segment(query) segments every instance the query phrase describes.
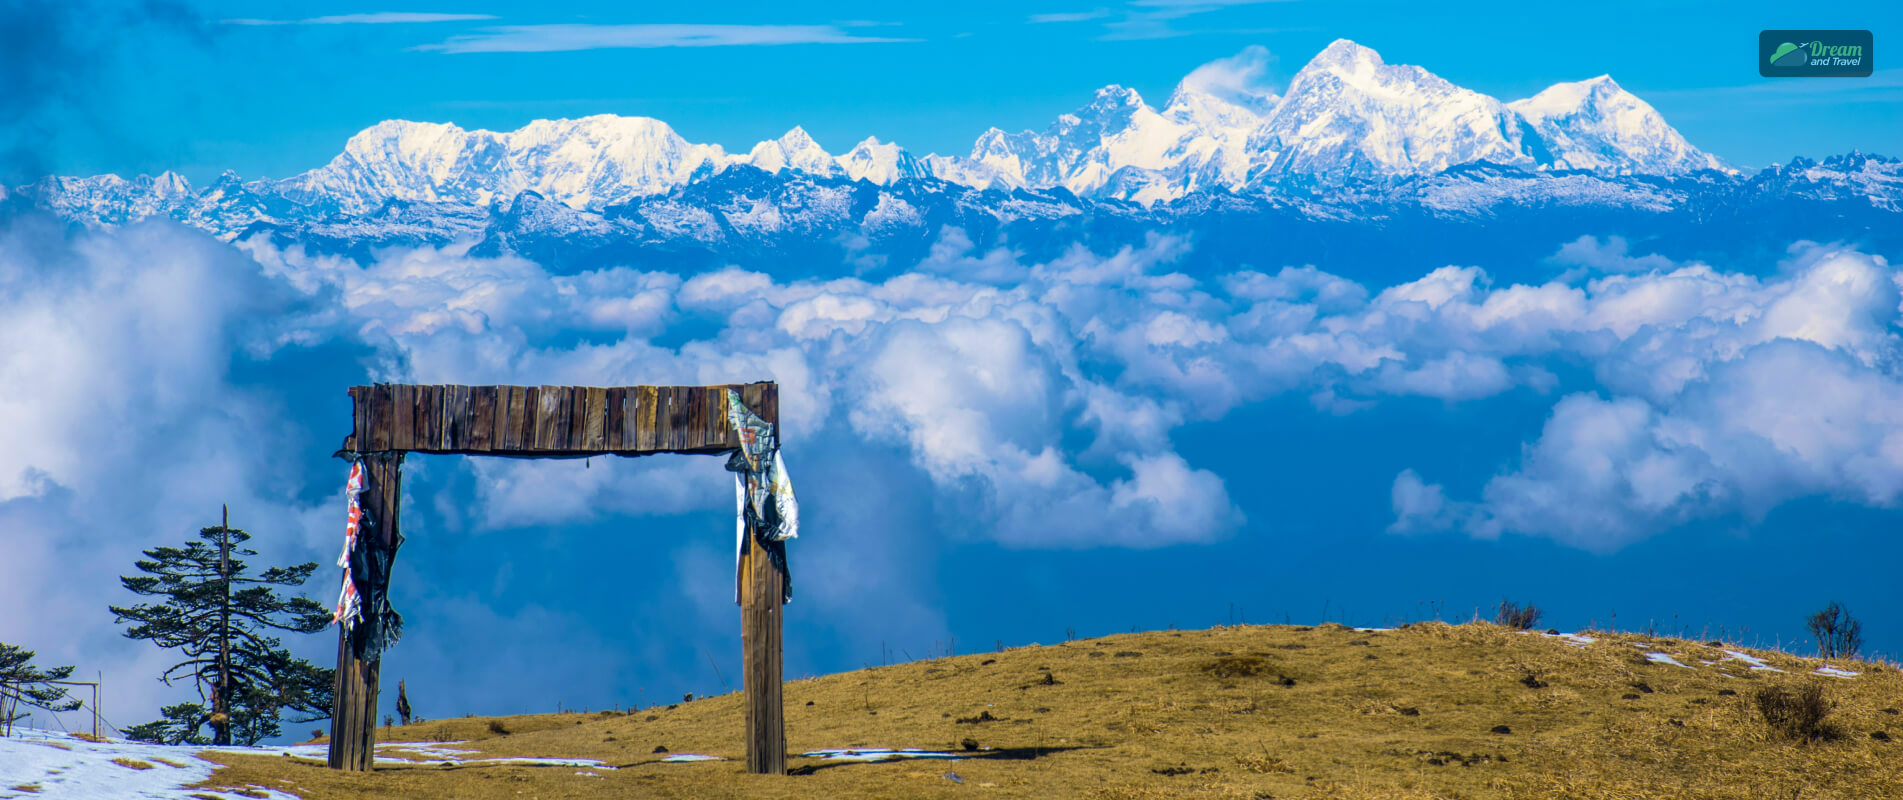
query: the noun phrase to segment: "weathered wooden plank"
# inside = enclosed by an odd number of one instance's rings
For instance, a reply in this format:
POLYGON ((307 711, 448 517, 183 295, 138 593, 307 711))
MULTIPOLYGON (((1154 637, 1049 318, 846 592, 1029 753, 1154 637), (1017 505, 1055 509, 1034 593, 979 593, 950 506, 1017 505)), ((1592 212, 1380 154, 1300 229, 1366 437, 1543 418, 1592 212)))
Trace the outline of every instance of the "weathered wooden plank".
POLYGON ((411 450, 426 445, 427 409, 425 399, 429 387, 425 385, 416 385, 412 387, 410 396, 411 408, 411 450))
POLYGON ((658 430, 657 419, 658 415, 659 393, 656 386, 637 386, 632 394, 636 400, 635 415, 635 435, 634 450, 648 452, 656 450, 658 446, 657 436, 658 430))
POLYGON ((521 445, 520 420, 526 400, 526 387, 510 385, 498 387, 499 398, 495 420, 494 449, 506 451, 519 450, 521 445))
POLYGON ((779 425, 779 396, 777 383, 762 383, 761 387, 763 411, 759 415, 765 420, 774 425, 777 436, 779 425))
POLYGON ((581 387, 565 386, 557 389, 561 402, 556 424, 554 449, 563 450, 576 449, 575 444, 580 440, 575 428, 582 396, 581 387))
POLYGON ((506 417, 498 417, 498 434, 501 438, 498 449, 513 451, 520 450, 522 443, 522 421, 527 400, 527 387, 510 385, 506 389, 507 399, 506 408, 506 417))
POLYGON ((442 448, 446 450, 466 450, 469 437, 469 409, 470 387, 463 385, 446 386, 444 413, 445 423, 442 448))
POLYGON ((429 450, 448 450, 454 429, 453 419, 449 413, 454 394, 454 385, 435 385, 431 414, 432 424, 430 429, 431 437, 429 444, 429 450))
POLYGON ((369 450, 370 433, 369 428, 370 386, 356 386, 350 388, 348 393, 351 398, 353 409, 352 448, 358 451, 369 450))
POLYGON ((534 387, 511 386, 508 423, 509 427, 507 443, 507 450, 518 451, 525 449, 531 438, 524 436, 534 418, 532 401, 535 395, 534 387))
POLYGON ((690 449, 696 447, 701 436, 700 430, 703 425, 701 410, 702 401, 705 391, 703 387, 685 387, 685 391, 681 392, 682 409, 678 443, 679 449, 690 449))
POLYGON ((414 430, 413 449, 433 449, 439 437, 441 400, 441 385, 423 385, 417 387, 415 397, 417 405, 414 418, 414 430))
POLYGON ((397 384, 392 387, 392 401, 394 405, 393 424, 390 443, 390 449, 407 450, 412 448, 414 437, 415 385, 397 384))
POLYGON ((561 437, 565 430, 561 423, 561 397, 566 394, 566 387, 542 386, 538 388, 538 410, 534 435, 534 449, 540 451, 556 451, 562 449, 561 437))
POLYGON ((604 440, 605 448, 611 450, 631 449, 631 441, 624 439, 626 428, 625 422, 627 418, 625 414, 628 392, 627 387, 610 387, 605 390, 604 440))
POLYGON ((497 386, 475 386, 469 388, 469 406, 468 410, 469 430, 465 449, 474 452, 488 452, 491 448, 496 424, 497 386))
MULTIPOLYGON (((410 385, 408 394, 409 428, 410 436, 409 445, 406 449, 414 449, 425 444, 424 429, 427 425, 426 412, 424 400, 428 387, 424 385, 410 385)), ((402 437, 399 432, 398 438, 402 437)))
POLYGON ((607 419, 608 415, 607 398, 608 389, 601 387, 587 387, 585 400, 586 416, 579 446, 586 450, 607 450, 607 419))
POLYGON ((519 449, 531 452, 534 448, 536 425, 539 416, 540 388, 535 386, 529 386, 524 389, 524 406, 517 421, 522 428, 518 435, 519 449))
POLYGON ((700 397, 706 393, 703 387, 677 387, 677 401, 680 407, 676 414, 676 450, 689 450, 693 448, 693 441, 697 436, 697 429, 699 425, 699 418, 696 412, 700 402, 700 397))
POLYGON ((569 397, 571 413, 568 415, 569 423, 567 435, 568 448, 585 451, 584 441, 586 437, 589 410, 589 386, 570 387, 569 397))
POLYGON ((728 426, 726 418, 726 404, 725 400, 727 386, 708 386, 705 398, 705 427, 702 446, 707 449, 715 449, 723 447, 728 426))
POLYGON ((560 419, 560 387, 547 386, 536 387, 536 402, 531 406, 535 410, 533 425, 525 445, 525 449, 537 451, 559 450, 558 432, 560 419))
POLYGON ((388 384, 378 384, 370 388, 370 399, 369 424, 371 433, 369 451, 382 451, 391 449, 393 435, 395 410, 394 397, 394 387, 388 384))
POLYGON ((512 400, 509 386, 495 386, 496 396, 492 414, 491 444, 493 450, 507 450, 508 434, 508 422, 512 400))

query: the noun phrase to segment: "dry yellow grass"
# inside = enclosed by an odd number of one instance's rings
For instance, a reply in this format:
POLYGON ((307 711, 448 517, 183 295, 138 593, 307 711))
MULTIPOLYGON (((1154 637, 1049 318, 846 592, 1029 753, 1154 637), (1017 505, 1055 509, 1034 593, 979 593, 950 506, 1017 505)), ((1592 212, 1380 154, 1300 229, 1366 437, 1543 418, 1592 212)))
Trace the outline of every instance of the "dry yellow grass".
POLYGON ((632 714, 561 714, 504 718, 507 735, 493 733, 486 717, 434 721, 378 731, 385 741, 463 740, 486 755, 595 758, 620 768, 580 774, 573 767, 409 766, 352 775, 285 758, 214 755, 224 765, 207 786, 268 786, 313 798, 858 798, 1010 797, 1147 798, 1646 798, 1878 798, 1903 796, 1903 743, 1872 736, 1903 736, 1903 674, 1883 664, 1832 662, 1863 673, 1852 679, 1807 676, 1821 662, 1770 651, 1748 651, 1787 673, 1756 672, 1712 646, 1681 640, 1606 633, 1586 647, 1490 625, 1425 623, 1394 631, 1361 633, 1344 627, 1242 626, 1207 631, 1142 633, 882 667, 786 684, 789 751, 847 747, 981 748, 965 761, 825 762, 794 755, 787 778, 744 774, 739 696, 728 695, 632 714), (1776 734, 1750 703, 1758 686, 1823 680, 1835 707, 1832 740, 1805 744, 1776 734), (729 758, 707 763, 660 763, 655 747, 729 758), (1648 662, 1645 650, 1668 652, 1691 668, 1648 662))

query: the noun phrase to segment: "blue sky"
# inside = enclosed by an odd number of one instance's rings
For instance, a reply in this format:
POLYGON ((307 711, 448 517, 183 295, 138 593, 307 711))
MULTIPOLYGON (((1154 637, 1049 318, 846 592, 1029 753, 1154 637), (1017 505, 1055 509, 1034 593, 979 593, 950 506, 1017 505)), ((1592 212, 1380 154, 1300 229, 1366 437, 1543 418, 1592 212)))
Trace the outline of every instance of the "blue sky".
MULTIPOLYGON (((1903 413, 1897 410, 1902 254, 1805 241, 1754 263, 1680 261, 1594 228, 1542 259, 1488 264, 1281 263, 1267 246, 1258 261, 1182 269, 1196 242, 1166 237, 1118 254, 1074 250, 1040 261, 947 236, 925 261, 862 281, 844 264, 739 263, 709 274, 673 274, 633 265, 570 276, 518 257, 475 257, 456 245, 378 252, 359 262, 257 240, 233 245, 163 222, 88 233, 25 217, 0 229, 0 383, 39 386, 0 426, 0 547, 21 565, 0 588, 0 636, 110 678, 115 723, 138 723, 178 693, 155 685, 162 655, 122 639, 104 609, 138 551, 212 523, 221 502, 275 559, 333 559, 342 524, 344 387, 372 380, 478 383, 713 383, 773 376, 785 387, 790 464, 809 522, 792 552, 796 596, 786 615, 789 678, 930 653, 1235 620, 1384 624, 1430 616, 1461 620, 1507 596, 1542 606, 1558 628, 1611 624, 1784 644, 1804 640, 1803 616, 1838 598, 1862 616, 1871 650, 1903 651, 1897 509, 1903 501, 1903 413)), ((282 176, 320 165, 360 128, 393 116, 507 130, 536 117, 645 113, 736 151, 801 124, 835 152, 872 133, 921 151, 962 152, 985 126, 1040 128, 1108 82, 1133 86, 1154 102, 1195 66, 1259 43, 1276 55, 1278 82, 1334 37, 1347 37, 1504 100, 1605 72, 1656 105, 1692 142, 1740 165, 1857 149, 1903 154, 1903 89, 1895 78, 1765 83, 1752 66, 1758 28, 1862 26, 1888 42, 1899 12, 1880 3, 1792 13, 1787 5, 1478 6, 1459 12, 1410 4, 1212 3, 901 9, 885 4, 631 12, 620 6, 147 5, 139 18, 105 5, 7 6, 4 42, 10 170, 282 176), (808 43, 504 52, 447 51, 709 37, 808 43), (755 26, 508 30, 533 25, 755 26)), ((716 458, 530 462, 416 456, 406 469, 405 545, 394 592, 410 626, 384 667, 430 717, 648 703, 719 690, 738 675, 728 479, 716 458)), ((296 647, 321 662, 334 652, 321 635, 296 647)))
POLYGON ((609 113, 660 117, 689 139, 740 150, 801 124, 834 153, 871 134, 919 152, 964 153, 986 127, 1041 129, 1110 82, 1131 86, 1158 104, 1190 69, 1253 45, 1264 45, 1275 58, 1269 81, 1279 86, 1326 43, 1342 36, 1377 49, 1389 63, 1417 64, 1463 86, 1512 101, 1555 83, 1607 73, 1656 106, 1694 144, 1744 167, 1860 149, 1903 153, 1903 74, 1888 66, 1869 79, 1772 81, 1755 73, 1756 32, 1765 27, 1868 28, 1880 43, 1898 29, 1903 10, 1884 2, 1834 3, 1795 11, 1789 3, 1603 3, 1588 7, 1510 2, 1457 4, 1284 2, 964 3, 949 5, 730 3, 715 7, 634 7, 619 3, 509 3, 477 1, 450 6, 354 6, 331 3, 145 3, 141 14, 103 3, 15 5, 0 66, 19 79, 4 81, 32 113, 0 125, 0 136, 33 144, 30 163, 8 165, 7 181, 37 170, 68 174, 180 171, 199 184, 228 168, 248 177, 282 177, 322 165, 356 131, 383 119, 402 118, 508 130, 534 119, 609 113))

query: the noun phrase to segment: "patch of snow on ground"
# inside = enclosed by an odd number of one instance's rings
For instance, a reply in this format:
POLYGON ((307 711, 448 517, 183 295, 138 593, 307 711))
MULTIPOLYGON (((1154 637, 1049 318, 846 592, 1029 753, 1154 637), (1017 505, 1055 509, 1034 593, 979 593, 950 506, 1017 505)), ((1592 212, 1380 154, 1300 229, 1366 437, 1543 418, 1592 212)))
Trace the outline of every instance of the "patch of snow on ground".
POLYGON ((852 749, 824 749, 805 752, 802 756, 827 760, 846 761, 876 761, 892 759, 936 759, 961 760, 965 757, 955 753, 908 748, 898 750, 883 748, 854 748, 852 749))
MULTIPOLYGON (((160 745, 119 740, 93 742, 63 733, 16 727, 10 737, 0 738, 0 798, 137 798, 141 800, 188 800, 193 797, 209 797, 239 800, 246 797, 273 800, 296 800, 296 796, 263 787, 246 788, 243 796, 227 790, 184 788, 209 778, 217 765, 198 757, 198 753, 209 748, 160 745), (22 786, 38 787, 33 790, 15 789, 22 786), (135 766, 113 762, 119 758, 135 766)), ((223 750, 272 756, 280 752, 278 748, 219 748, 223 750)))
MULTIPOLYGON (((136 798, 140 800, 187 800, 191 798, 294 800, 296 796, 265 787, 253 787, 238 795, 237 790, 188 789, 184 787, 209 779, 218 765, 200 756, 209 753, 285 756, 322 762, 327 756, 326 745, 242 746, 172 746, 113 739, 96 742, 59 732, 16 728, 12 737, 0 738, 0 798, 12 800, 19 798, 136 798), (36 790, 18 790, 17 786, 34 786, 36 790), (119 758, 134 766, 114 762, 119 758)), ((441 762, 462 765, 562 766, 591 769, 615 769, 599 760, 559 758, 481 758, 477 751, 444 746, 451 743, 392 743, 377 744, 376 764, 395 765, 441 762)))
POLYGON ((674 763, 715 761, 726 760, 722 757, 718 756, 694 754, 676 754, 665 757, 660 761, 674 763))
POLYGON ((1678 661, 1669 654, 1661 652, 1646 652, 1645 656, 1650 662, 1669 664, 1687 668, 1691 667, 1678 661))
MULTIPOLYGON (((515 757, 503 758, 481 758, 479 751, 449 747, 444 745, 467 743, 458 741, 445 743, 387 742, 376 744, 375 764, 396 765, 440 763, 462 766, 563 766, 585 768, 615 769, 603 762, 592 759, 515 757)), ((249 754, 284 755, 321 761, 328 759, 327 744, 300 744, 275 747, 244 748, 240 747, 205 747, 197 749, 204 752, 229 752, 249 754)))
POLYGON ((1761 659, 1739 651, 1726 649, 1726 653, 1729 658, 1746 662, 1752 670, 1776 672, 1782 672, 1783 670, 1770 666, 1761 659))
POLYGON ((1860 673, 1843 669, 1828 665, 1818 667, 1814 674, 1845 678, 1852 678, 1857 677, 1860 673))
POLYGON ((1575 633, 1567 633, 1551 634, 1543 633, 1539 635, 1556 638, 1566 643, 1582 648, 1597 640, 1593 637, 1575 633))

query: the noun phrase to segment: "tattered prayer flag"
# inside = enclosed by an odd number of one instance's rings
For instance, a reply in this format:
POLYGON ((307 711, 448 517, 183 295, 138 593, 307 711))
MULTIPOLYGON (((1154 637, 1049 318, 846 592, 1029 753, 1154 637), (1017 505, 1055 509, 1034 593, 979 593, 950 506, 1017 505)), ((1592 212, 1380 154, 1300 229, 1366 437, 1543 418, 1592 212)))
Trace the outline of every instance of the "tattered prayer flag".
MULTIPOLYGON (((776 426, 767 422, 747 408, 736 391, 728 389, 729 424, 738 434, 740 446, 729 459, 725 469, 736 473, 736 562, 745 551, 747 531, 751 528, 776 566, 786 574, 784 541, 796 537, 798 529, 798 505, 780 452, 776 426)), ((791 598, 791 583, 789 575, 785 582, 785 600, 791 598)), ((736 603, 739 599, 739 588, 736 584, 736 603)))
POLYGON ((348 512, 344 547, 337 563, 343 570, 343 579, 337 604, 334 610, 332 624, 343 624, 348 630, 361 616, 361 599, 357 591, 350 564, 352 555, 356 549, 362 522, 361 495, 364 489, 364 466, 362 461, 353 461, 346 488, 348 512))
POLYGON ((789 475, 780 452, 776 449, 773 456, 770 472, 770 492, 776 508, 779 523, 776 529, 769 534, 774 540, 779 541, 796 538, 798 534, 798 504, 794 494, 789 475))
POLYGON ((347 629, 353 626, 355 622, 361 615, 361 601, 347 567, 346 568, 338 602, 333 614, 332 624, 343 624, 347 629))
POLYGON ((347 568, 351 554, 355 549, 360 530, 362 515, 360 496, 364 489, 364 471, 362 461, 352 462, 346 488, 348 515, 343 549, 337 562, 338 566, 347 568))

